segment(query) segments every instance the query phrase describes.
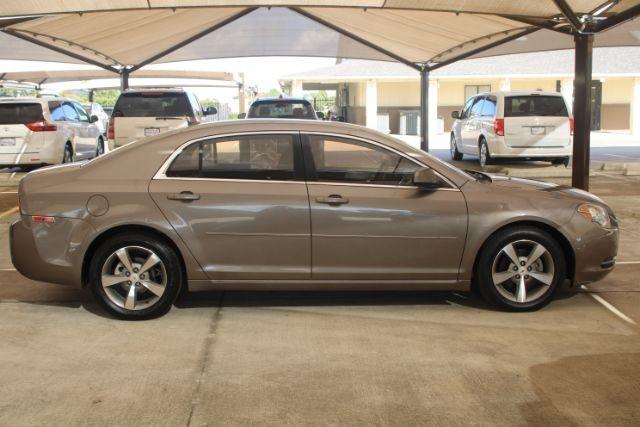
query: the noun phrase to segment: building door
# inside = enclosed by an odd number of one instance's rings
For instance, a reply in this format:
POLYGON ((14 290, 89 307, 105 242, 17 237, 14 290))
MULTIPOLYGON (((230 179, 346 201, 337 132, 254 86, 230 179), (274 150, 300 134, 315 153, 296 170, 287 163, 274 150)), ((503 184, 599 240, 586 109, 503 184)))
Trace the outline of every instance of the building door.
POLYGON ((419 123, 419 111, 400 111, 400 134, 405 135, 418 135, 419 123))
POLYGON ((601 117, 602 95, 602 82, 599 80, 592 80, 591 103, 591 130, 601 130, 601 117))

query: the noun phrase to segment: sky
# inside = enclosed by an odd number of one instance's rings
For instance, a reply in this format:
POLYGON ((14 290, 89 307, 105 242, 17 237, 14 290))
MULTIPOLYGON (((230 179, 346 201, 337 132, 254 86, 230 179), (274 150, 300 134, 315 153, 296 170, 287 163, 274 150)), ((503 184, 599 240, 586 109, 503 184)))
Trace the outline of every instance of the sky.
MULTIPOLYGON (((267 92, 274 88, 279 89, 278 78, 291 74, 328 66, 335 64, 335 58, 263 57, 256 58, 240 58, 188 61, 147 66, 148 69, 178 70, 188 69, 196 70, 220 71, 245 74, 245 86, 258 86, 259 92, 267 92)), ((50 62, 0 60, 0 72, 21 71, 52 70, 95 69, 95 67, 87 65, 65 64, 50 62)), ((222 102, 228 102, 235 111, 237 88, 220 88, 192 87, 191 89, 200 99, 215 98, 222 102)), ((78 88, 78 84, 59 83, 46 86, 51 90, 64 90, 78 88)), ((117 79, 112 79, 110 84, 115 86, 119 84, 117 79)), ((163 84, 163 79, 156 79, 159 85, 163 84)), ((166 79, 165 83, 177 83, 166 79)))

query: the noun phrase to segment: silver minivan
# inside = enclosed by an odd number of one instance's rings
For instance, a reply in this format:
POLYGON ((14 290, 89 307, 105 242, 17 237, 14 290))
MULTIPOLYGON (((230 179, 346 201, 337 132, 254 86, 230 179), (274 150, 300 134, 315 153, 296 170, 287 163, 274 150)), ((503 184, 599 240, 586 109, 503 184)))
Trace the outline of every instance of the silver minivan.
POLYGON ((465 154, 478 156, 480 164, 483 168, 495 158, 518 158, 550 161, 555 164, 567 164, 572 153, 573 120, 562 94, 552 92, 528 91, 526 92, 495 92, 478 94, 468 99, 462 111, 454 111, 451 116, 456 119, 452 128, 450 140, 451 156, 453 160, 461 160, 465 154))

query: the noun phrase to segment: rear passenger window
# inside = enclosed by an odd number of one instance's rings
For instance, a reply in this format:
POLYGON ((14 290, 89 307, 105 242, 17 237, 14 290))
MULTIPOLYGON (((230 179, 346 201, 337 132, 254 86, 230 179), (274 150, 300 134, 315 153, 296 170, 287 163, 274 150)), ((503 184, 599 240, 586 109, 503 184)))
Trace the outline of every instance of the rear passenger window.
POLYGON ((247 135, 238 137, 202 141, 189 146, 179 154, 166 172, 167 177, 185 177, 258 180, 294 180, 294 141, 292 135, 247 135))

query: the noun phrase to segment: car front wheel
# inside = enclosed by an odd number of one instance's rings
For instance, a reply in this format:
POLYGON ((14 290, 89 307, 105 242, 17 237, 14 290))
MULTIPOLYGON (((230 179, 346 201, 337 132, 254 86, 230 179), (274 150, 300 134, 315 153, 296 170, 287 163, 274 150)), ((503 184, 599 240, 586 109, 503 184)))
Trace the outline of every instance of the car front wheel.
POLYGON ((463 154, 458 151, 457 149, 457 145, 456 141, 455 136, 452 132, 450 139, 450 151, 452 160, 459 161, 463 159, 463 154))
POLYGON ((485 167, 491 163, 491 158, 486 140, 482 139, 481 140, 479 146, 479 155, 478 153, 480 167, 484 169, 485 167))
POLYGON ((564 253, 555 239, 543 230, 532 227, 516 227, 500 231, 490 238, 483 248, 478 259, 477 280, 480 292, 489 303, 510 311, 530 311, 539 309, 550 302, 555 292, 566 276, 566 269, 564 253))
POLYGON ((129 320, 141 320, 161 316, 169 310, 177 297, 183 284, 183 275, 180 261, 174 249, 163 240, 152 235, 143 233, 132 233, 128 234, 119 234, 109 238, 99 246, 91 260, 89 270, 89 285, 94 296, 103 308, 116 317, 129 320))

